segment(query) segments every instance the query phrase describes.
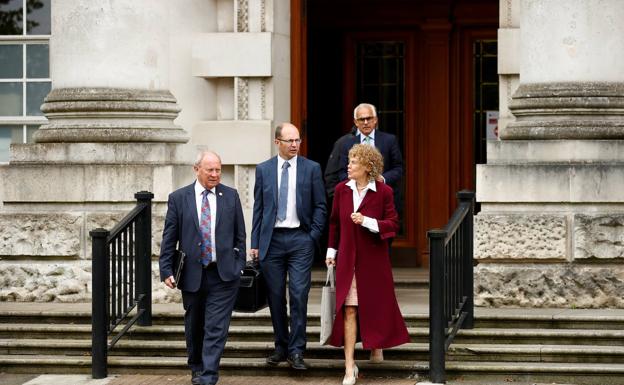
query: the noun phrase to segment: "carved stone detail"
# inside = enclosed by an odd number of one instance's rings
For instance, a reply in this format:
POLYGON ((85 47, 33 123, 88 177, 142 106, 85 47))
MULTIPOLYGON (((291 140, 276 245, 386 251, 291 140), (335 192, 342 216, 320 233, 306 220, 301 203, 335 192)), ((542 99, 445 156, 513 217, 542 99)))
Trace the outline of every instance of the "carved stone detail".
POLYGON ((557 259, 562 260, 566 259, 566 245, 567 227, 565 215, 524 215, 502 214, 481 214, 475 216, 475 259, 518 260, 535 259, 539 260, 550 259, 557 259))
POLYGON ((577 214, 574 219, 575 246, 574 259, 620 259, 624 258, 624 214, 600 215, 587 215, 577 214))
POLYGON ((236 0, 237 8, 237 19, 236 32, 249 32, 249 0, 236 0))
POLYGON ((570 264, 552 265, 528 265, 480 264, 475 268, 474 275, 475 305, 493 307, 558 307, 595 308, 624 308, 624 299, 621 295, 624 291, 624 266, 618 265, 583 266, 570 264))
POLYGON ((6 213, 0 215, 0 227, 2 231, 0 235, 0 256, 25 257, 47 257, 78 258, 81 253, 81 244, 82 216, 78 214, 24 214, 6 213))
POLYGON ((236 112, 236 120, 247 120, 249 117, 249 78, 236 77, 236 103, 237 107, 236 112))

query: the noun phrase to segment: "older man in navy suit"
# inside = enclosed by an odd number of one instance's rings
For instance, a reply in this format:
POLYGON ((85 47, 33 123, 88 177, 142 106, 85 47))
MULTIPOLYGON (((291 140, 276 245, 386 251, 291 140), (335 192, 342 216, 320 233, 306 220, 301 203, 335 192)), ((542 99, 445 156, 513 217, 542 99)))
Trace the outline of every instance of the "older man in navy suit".
POLYGON ((259 260, 267 284, 268 298, 275 338, 275 350, 267 359, 268 365, 275 365, 286 360, 294 370, 307 370, 303 355, 306 345, 307 302, 311 283, 311 269, 314 258, 314 253, 320 239, 326 219, 326 204, 321 169, 319 164, 298 155, 301 142, 299 130, 291 123, 283 123, 276 128, 274 142, 277 147, 278 155, 258 165, 256 169, 251 245, 251 257, 259 260), (286 308, 286 288, 287 274, 290 306, 290 333, 286 308))
POLYGON ((377 148, 382 154, 384 161, 384 169, 378 180, 390 186, 394 191, 394 202, 398 212, 402 204, 399 200, 399 183, 403 175, 403 161, 398 141, 395 135, 385 132, 376 129, 378 121, 376 108, 373 104, 363 103, 357 106, 354 110, 354 123, 357 128, 356 135, 350 140, 343 142, 339 160, 340 168, 339 180, 347 180, 348 152, 356 144, 368 144, 377 148))
POLYGON ((221 173, 221 159, 215 152, 201 151, 194 165, 197 181, 170 194, 165 222, 159 263, 161 280, 170 288, 177 287, 182 290, 183 305, 185 310, 185 331, 188 361, 192 374, 192 384, 217 384, 219 364, 226 340, 232 312, 240 282, 241 269, 245 266, 246 255, 245 251, 246 233, 241 203, 237 191, 220 183, 221 173), (179 282, 175 282, 173 271, 176 249, 184 252, 186 256, 179 282))

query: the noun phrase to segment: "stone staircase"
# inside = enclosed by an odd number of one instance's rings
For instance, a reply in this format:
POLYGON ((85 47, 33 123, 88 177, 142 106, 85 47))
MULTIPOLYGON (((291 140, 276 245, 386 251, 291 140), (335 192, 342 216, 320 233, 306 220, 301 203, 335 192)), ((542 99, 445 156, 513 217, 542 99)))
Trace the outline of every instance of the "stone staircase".
MULTIPOLYGON (((447 355, 447 373, 449 379, 463 379, 559 382, 578 384, 624 384, 624 310, 477 309, 475 330, 461 330, 447 355)), ((0 303, 0 372, 27 373, 90 373, 90 304, 26 304, 0 303)), ((130 333, 119 341, 109 356, 109 373, 170 373, 187 374, 181 304, 154 305, 153 327, 132 327, 130 333)), ((369 377, 425 378, 428 371, 428 321, 425 282, 407 281, 397 285, 397 293, 411 337, 411 343, 386 351, 384 364, 370 364, 367 360, 368 352, 358 349, 357 357, 361 372, 369 377)), ((272 331, 268 308, 254 314, 234 313, 228 341, 221 366, 222 374, 253 375, 294 375, 286 364, 273 368, 267 367, 264 360, 273 348, 272 331)), ((342 349, 318 345, 320 281, 317 276, 310 298, 306 360, 312 369, 303 375, 331 375, 339 378, 343 372, 342 349)))

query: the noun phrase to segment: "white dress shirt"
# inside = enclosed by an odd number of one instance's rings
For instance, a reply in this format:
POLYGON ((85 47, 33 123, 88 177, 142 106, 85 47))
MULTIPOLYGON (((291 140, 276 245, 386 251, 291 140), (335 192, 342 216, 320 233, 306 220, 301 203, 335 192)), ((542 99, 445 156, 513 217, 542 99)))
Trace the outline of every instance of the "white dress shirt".
POLYGON ((279 228, 296 228, 300 226, 300 221, 297 214, 296 203, 296 192, 297 156, 295 156, 288 161, 282 158, 278 154, 277 159, 277 180, 278 202, 279 200, 279 188, 281 184, 282 167, 285 162, 289 162, 290 166, 288 169, 288 192, 286 218, 282 221, 277 220, 274 227, 279 228))
MULTIPOLYGON (((376 191, 376 186, 375 181, 369 181, 368 185, 363 189, 361 193, 358 193, 358 191, 355 180, 350 180, 345 184, 352 189, 352 195, 354 211, 356 213, 365 196, 368 190, 376 191)), ((363 215, 363 221, 361 225, 366 228, 370 231, 374 233, 378 233, 379 231, 378 224, 377 220, 363 215)), ((326 256, 327 259, 334 259, 336 255, 337 250, 333 248, 328 248, 326 256)))
MULTIPOLYGON (((216 246, 215 230, 216 224, 217 202, 216 195, 216 189, 217 188, 213 187, 208 194, 208 202, 210 207, 211 217, 211 234, 212 256, 212 261, 216 262, 217 259, 216 246)), ((194 189, 195 193, 196 204, 198 219, 198 223, 201 223, 201 212, 203 196, 203 193, 206 189, 196 180, 194 189)))
POLYGON ((364 141, 367 136, 365 136, 358 128, 357 134, 361 135, 360 136, 360 144, 368 144, 374 147, 375 145, 375 133, 376 129, 373 129, 369 135, 368 134, 369 141, 368 143, 364 141))

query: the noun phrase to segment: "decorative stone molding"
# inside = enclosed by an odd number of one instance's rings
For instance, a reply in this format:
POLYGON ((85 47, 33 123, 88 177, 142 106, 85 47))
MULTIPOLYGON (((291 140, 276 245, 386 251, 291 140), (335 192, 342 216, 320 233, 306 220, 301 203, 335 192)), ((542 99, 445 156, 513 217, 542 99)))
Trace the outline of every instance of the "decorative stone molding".
POLYGON ((254 168, 249 166, 238 165, 240 166, 235 166, 236 178, 236 189, 238 190, 240 199, 241 199, 241 204, 244 209, 253 209, 253 202, 251 198, 252 191, 252 187, 250 185, 250 175, 254 168))
POLYGON ((236 0, 236 6, 237 4, 236 13, 236 32, 249 32, 249 0, 236 0))
POLYGON ((45 99, 42 110, 50 122, 42 126, 35 134, 35 141, 40 143, 55 142, 148 142, 186 143, 188 139, 186 132, 173 122, 180 110, 175 98, 168 90, 150 90, 107 88, 61 88, 52 90, 45 99))
POLYGON ((236 120, 247 120, 249 117, 249 79, 240 77, 235 77, 236 87, 236 120))
POLYGON ((475 268, 474 275, 475 306, 502 307, 549 307, 560 308, 565 307, 588 308, 624 308, 624 299, 621 295, 624 291, 624 265, 583 265, 561 264, 557 265, 527 264, 480 264, 475 268))
POLYGON ((475 260, 507 260, 513 262, 531 260, 566 260, 566 250, 567 228, 565 216, 556 214, 550 215, 487 214, 481 213, 475 217, 475 260))
POLYGON ((621 260, 624 256, 624 214, 598 215, 589 215, 577 214, 574 218, 575 250, 574 255, 574 259, 595 259, 599 260, 612 259, 617 259, 621 260))
POLYGON ((624 139, 624 83, 608 82, 579 82, 577 83, 546 83, 520 84, 513 96, 509 108, 516 117, 515 121, 509 123, 506 128, 501 134, 501 139, 513 140, 524 139, 624 139))

